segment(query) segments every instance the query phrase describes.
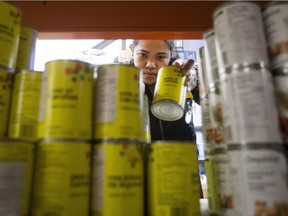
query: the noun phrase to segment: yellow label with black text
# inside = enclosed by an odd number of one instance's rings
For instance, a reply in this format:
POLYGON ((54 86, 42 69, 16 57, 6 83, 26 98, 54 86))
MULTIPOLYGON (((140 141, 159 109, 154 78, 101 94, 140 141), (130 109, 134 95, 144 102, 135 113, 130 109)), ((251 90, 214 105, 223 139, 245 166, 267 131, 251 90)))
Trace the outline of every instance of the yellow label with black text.
POLYGON ((22 18, 22 14, 20 10, 12 4, 8 2, 4 1, 0 1, 0 42, 1 46, 0 51, 0 67, 1 67, 8 70, 11 72, 15 71, 17 57, 18 47, 20 37, 20 33, 22 18))
POLYGON ((37 140, 37 133, 38 119, 41 85, 42 77, 43 73, 34 71, 23 71, 16 74, 14 84, 14 88, 12 97, 11 110, 10 114, 8 135, 9 137, 26 139, 33 140, 37 140))
POLYGON ((34 62, 35 54, 36 44, 38 33, 36 30, 27 26, 22 25, 21 27, 19 44, 16 65, 16 71, 27 70, 33 70, 34 66, 34 62))
POLYGON ((8 132, 8 118, 10 110, 12 90, 13 74, 6 72, 8 71, 2 70, 0 68, 0 137, 6 137, 8 132))
POLYGON ((95 216, 139 216, 143 216, 143 164, 141 145, 132 143, 106 143, 102 144, 95 144, 93 156, 94 160, 92 168, 93 177, 92 184, 92 215, 95 216))
POLYGON ((200 182, 198 170, 198 166, 197 149, 196 144, 185 142, 163 141, 152 142, 148 156, 148 211, 150 216, 173 216, 177 215, 194 216, 200 216, 200 205, 199 201, 200 197, 200 182))
POLYGON ((97 69, 96 100, 95 115, 96 119, 95 130, 95 138, 98 139, 120 139, 135 139, 139 140, 141 136, 142 124, 140 106, 140 87, 139 82, 140 71, 138 68, 126 65, 103 65, 97 69))
POLYGON ((204 162, 205 172, 207 177, 208 193, 208 198, 209 212, 212 214, 216 214, 220 213, 219 207, 218 203, 219 203, 218 199, 217 184, 215 177, 216 176, 215 171, 214 163, 212 155, 206 155, 205 161, 204 162))
POLYGON ((32 216, 56 215, 59 216, 87 216, 89 211, 90 178, 91 145, 89 143, 52 141, 54 142, 49 142, 39 143, 37 151, 35 171, 34 188, 32 210, 32 216))
POLYGON ((26 142, 22 142, 14 140, 0 140, 0 180, 1 184, 0 209, 0 215, 9 215, 30 216, 29 212, 30 208, 31 192, 31 186, 32 181, 34 156, 35 145, 31 143, 26 142))
POLYGON ((93 78, 93 66, 85 62, 70 60, 57 60, 46 63, 42 81, 42 86, 39 119, 39 129, 38 127, 39 138, 63 138, 86 139, 91 139, 92 135, 92 110, 93 102, 92 104, 93 78))

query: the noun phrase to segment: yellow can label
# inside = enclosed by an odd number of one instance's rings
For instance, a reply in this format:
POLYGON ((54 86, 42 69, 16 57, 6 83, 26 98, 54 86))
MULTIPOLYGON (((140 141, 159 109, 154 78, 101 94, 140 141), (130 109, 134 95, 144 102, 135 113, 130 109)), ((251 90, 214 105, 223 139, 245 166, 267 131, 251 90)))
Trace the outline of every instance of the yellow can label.
POLYGON ((1 192, 0 201, 0 215, 9 215, 30 216, 29 211, 30 207, 31 189, 32 178, 34 157, 34 152, 35 148, 34 144, 25 142, 18 142, 11 140, 0 140, 0 188, 1 192))
POLYGON ((167 66, 161 68, 158 73, 154 96, 153 100, 153 104, 160 100, 170 100, 175 102, 179 104, 183 104, 183 94, 184 88, 185 76, 182 76, 181 72, 180 71, 180 67, 176 66, 167 66))
POLYGON ((20 10, 11 4, 4 1, 0 1, 0 42, 1 46, 0 53, 0 65, 14 72, 16 65, 17 54, 19 41, 20 36, 21 22, 22 15, 20 10))
POLYGON ((8 129, 8 119, 10 108, 11 99, 12 91, 12 82, 13 74, 9 73, 6 71, 0 69, 0 137, 3 137, 7 135, 8 129))
POLYGON ((19 44, 16 65, 16 69, 17 71, 26 70, 33 70, 34 66, 34 62, 36 45, 36 41, 38 36, 38 32, 34 29, 23 25, 21 27, 19 44))
POLYGON ((143 216, 143 160, 141 151, 141 147, 139 144, 131 143, 106 143, 102 144, 98 144, 94 145, 94 151, 93 155, 94 161, 92 171, 93 175, 92 190, 92 216, 99 216, 139 216, 143 216))
POLYGON ((43 75, 40 106, 38 134, 40 138, 64 138, 87 139, 91 139, 92 135, 92 99, 93 77, 93 69, 92 65, 80 61, 66 60, 58 60, 46 63, 45 67, 45 71, 43 75))
POLYGON ((34 71, 22 71, 24 72, 17 73, 15 77, 13 94, 12 99, 11 113, 9 123, 9 128, 8 135, 9 137, 26 139, 35 140, 37 139, 37 134, 38 118, 40 98, 41 86, 42 77, 43 73, 34 71))
POLYGON ((90 172, 91 150, 91 145, 88 143, 64 142, 46 142, 44 143, 39 143, 37 151, 35 172, 32 214, 34 216, 54 215, 61 216, 87 216, 89 211, 90 172))
POLYGON ((194 216, 200 216, 200 180, 198 170, 197 148, 195 144, 189 143, 174 142, 155 142, 150 145, 151 150, 148 156, 148 207, 149 215, 154 216, 173 216, 177 215, 194 216))
POLYGON ((142 118, 140 110, 140 87, 139 83, 140 69, 131 66, 123 65, 104 65, 99 67, 97 72, 96 97, 96 101, 95 114, 96 118, 95 131, 95 138, 98 139, 112 138, 135 139, 140 140, 142 126, 141 119, 142 118))
POLYGON ((141 106, 142 122, 142 126, 141 141, 144 143, 150 143, 151 141, 150 123, 149 115, 149 111, 148 96, 146 95, 144 95, 143 100, 143 104, 141 106))
POLYGON ((206 157, 204 163, 205 170, 207 178, 208 192, 208 198, 209 212, 212 214, 219 214, 219 207, 218 203, 219 203, 218 199, 217 184, 215 177, 216 176, 215 171, 213 156, 211 155, 206 155, 206 157))

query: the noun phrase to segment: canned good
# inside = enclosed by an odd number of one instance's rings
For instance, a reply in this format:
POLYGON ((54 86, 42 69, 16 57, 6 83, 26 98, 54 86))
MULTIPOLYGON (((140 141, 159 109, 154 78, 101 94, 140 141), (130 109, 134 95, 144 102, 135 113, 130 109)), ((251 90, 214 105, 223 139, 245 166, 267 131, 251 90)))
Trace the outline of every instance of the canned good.
POLYGON ((38 113, 39 113, 40 100, 41 84, 43 72, 29 71, 25 70, 20 72, 15 75, 14 88, 12 98, 12 103, 8 131, 8 136, 13 138, 17 138, 33 140, 37 140, 38 113))
POLYGON ((0 1, 0 42, 1 47, 0 52, 0 68, 7 70, 12 73, 15 70, 17 57, 18 48, 20 36, 22 13, 19 9, 10 3, 5 1, 0 1))
POLYGON ((208 83, 207 84, 209 87, 214 86, 215 83, 220 81, 219 80, 218 63, 217 63, 215 43, 215 33, 214 29, 210 29, 203 33, 204 43, 205 57, 206 71, 207 81, 208 83))
POLYGON ((95 137, 97 139, 131 139, 140 140, 142 128, 140 104, 140 87, 139 83, 140 75, 140 69, 126 65, 109 64, 100 66, 97 71, 96 92, 96 100, 95 115, 96 119, 94 131, 95 137))
POLYGON ((167 66, 160 68, 157 77, 151 109, 152 112, 157 118, 168 121, 174 121, 179 119, 183 116, 184 112, 184 107, 186 96, 186 88, 184 85, 185 79, 186 77, 181 74, 181 68, 177 66, 167 66))
POLYGON ((34 163, 34 155, 35 145, 29 142, 12 139, 0 139, 0 188, 1 192, 0 199, 0 215, 13 215, 30 216, 30 203, 32 183, 32 179, 34 163))
POLYGON ((280 143, 282 142, 279 128, 279 124, 271 73, 268 69, 257 64, 255 64, 250 66, 233 70, 225 75, 221 76, 221 85, 223 96, 223 109, 225 138, 228 145, 235 143, 237 144, 242 143, 264 143, 269 142, 280 143))
POLYGON ((204 137, 205 152, 209 153, 213 151, 213 147, 215 146, 214 137, 214 131, 212 127, 210 109, 210 105, 208 95, 206 95, 206 96, 200 99, 200 101, 202 116, 201 114, 202 120, 202 129, 204 137))
POLYGON ((92 113, 93 101, 92 103, 93 95, 93 66, 87 63, 75 60, 55 60, 45 63, 45 69, 42 80, 42 85, 40 105, 38 134, 39 138, 52 138, 85 139, 92 139, 92 113))
POLYGON ((275 89, 275 93, 277 105, 278 110, 280 127, 284 143, 288 143, 288 67, 286 68, 281 68, 273 71, 273 81, 275 89))
POLYGON ((235 216, 234 207, 234 206, 238 204, 234 202, 232 194, 232 186, 230 168, 230 160, 227 149, 216 149, 213 155, 214 163, 215 180, 216 182, 218 201, 219 215, 231 216, 235 216))
POLYGON ((210 112, 211 120, 211 125, 213 142, 214 144, 212 148, 225 148, 227 147, 227 143, 225 140, 224 128, 223 117, 223 101, 220 82, 219 81, 215 83, 209 89, 208 97, 209 103, 210 112))
POLYGON ((266 37, 267 38, 268 54, 269 55, 272 69, 275 69, 283 66, 288 63, 288 33, 287 22, 288 6, 287 2, 283 1, 273 1, 268 4, 262 12, 264 28, 266 37))
POLYGON ((141 146, 139 143, 122 140, 107 140, 100 143, 94 144, 92 172, 93 172, 92 189, 92 216, 110 216, 115 215, 120 216, 135 215, 139 216, 143 215, 144 207, 143 209, 144 200, 143 189, 144 185, 143 168, 143 160, 141 146))
POLYGON ((178 215, 195 216, 201 215, 200 210, 200 201, 199 203, 200 195, 200 182, 198 170, 198 166, 197 149, 196 144, 189 142, 165 141, 151 142, 151 151, 149 155, 148 166, 148 201, 149 199, 148 207, 149 215, 153 216, 160 215, 173 216, 178 215))
POLYGON ((9 121, 8 117, 10 112, 10 108, 11 98, 12 92, 13 74, 6 72, 8 71, 2 70, 0 68, 0 137, 6 137, 8 132, 8 121, 9 121))
POLYGON ((73 216, 88 215, 89 211, 90 184, 91 172, 90 168, 91 156, 91 147, 90 143, 64 140, 52 141, 47 140, 39 142, 37 148, 35 172, 35 177, 33 185, 34 189, 32 205, 32 216, 48 215, 67 216, 73 216))
POLYGON ((204 165, 205 169, 205 172, 207 176, 208 194, 208 207, 209 215, 215 215, 213 216, 219 215, 220 211, 219 210, 219 200, 217 189, 218 191, 217 183, 216 185, 217 182, 215 178, 216 175, 215 170, 215 162, 213 156, 213 154, 206 154, 205 157, 204 165))
POLYGON ((200 47, 197 51, 198 70, 199 88, 199 94, 200 98, 201 98, 205 97, 208 93, 208 84, 206 70, 205 56, 205 52, 204 47, 200 47))
POLYGON ((16 71, 27 70, 33 70, 34 68, 34 62, 36 45, 36 41, 38 36, 38 32, 34 29, 30 27, 22 25, 21 27, 19 44, 17 57, 16 66, 16 71))
POLYGON ((141 141, 145 144, 147 144, 151 142, 150 122, 149 119, 149 111, 148 96, 145 94, 143 98, 143 105, 141 106, 142 122, 142 136, 141 141))
POLYGON ((217 60, 220 73, 225 73, 226 69, 236 65, 249 65, 254 63, 261 62, 267 66, 269 63, 267 53, 266 44, 260 7, 258 4, 251 2, 242 2, 238 1, 236 2, 227 2, 223 4, 218 8, 214 10, 213 19, 215 34, 215 44, 217 56, 217 60))
POLYGON ((288 199, 287 176, 287 162, 281 145, 276 145, 273 143, 268 144, 257 145, 249 144, 245 145, 241 144, 237 145, 229 146, 228 153, 230 157, 231 177, 233 200, 235 204, 233 207, 236 215, 242 216, 253 215, 288 215, 288 199))

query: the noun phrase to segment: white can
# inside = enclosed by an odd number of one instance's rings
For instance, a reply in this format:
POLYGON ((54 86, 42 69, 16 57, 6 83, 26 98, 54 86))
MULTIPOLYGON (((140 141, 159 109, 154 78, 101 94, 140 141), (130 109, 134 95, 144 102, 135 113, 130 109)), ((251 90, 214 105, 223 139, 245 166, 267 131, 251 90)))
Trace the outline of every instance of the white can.
POLYGON ((265 34, 267 39, 268 53, 270 58, 271 66, 274 69, 283 66, 284 64, 288 64, 288 6, 287 2, 273 2, 268 4, 262 14, 263 15, 263 19, 265 34))
POLYGON ((210 29, 203 33, 204 43, 205 59, 206 69, 206 73, 208 85, 210 88, 215 82, 219 81, 219 76, 217 59, 216 55, 215 40, 215 33, 214 29, 210 29))
POLYGON ((225 136, 226 141, 228 144, 251 143, 263 143, 270 142, 281 143, 281 137, 279 128, 278 113, 277 111, 271 74, 266 68, 262 68, 256 65, 239 69, 232 70, 231 73, 221 77, 221 86, 223 94, 223 117, 225 136))
POLYGON ((258 62, 262 62, 268 65, 268 59, 266 49, 266 43, 264 33, 261 13, 260 6, 252 2, 230 2, 224 4, 214 11, 213 15, 213 19, 215 34, 215 38, 217 57, 220 73, 225 72, 225 69, 234 65, 245 65, 258 62))
POLYGON ((258 144, 254 145, 241 145, 229 146, 228 153, 230 157, 230 163, 233 200, 236 205, 233 206, 236 216, 261 215, 288 215, 288 198, 287 175, 287 162, 281 145, 267 144, 269 145, 260 145, 258 144))
POLYGON ((216 82, 213 87, 210 87, 208 96, 209 100, 209 109, 211 118, 212 138, 214 142, 213 149, 220 148, 220 149, 228 147, 227 146, 227 144, 225 140, 224 128, 223 117, 223 102, 222 93, 220 87, 220 83, 216 82))
POLYGON ((273 78, 275 90, 275 95, 277 104, 279 119, 280 127, 284 143, 288 143, 288 68, 283 68, 272 72, 274 73, 273 74, 273 78))
POLYGON ((228 152, 227 150, 217 150, 213 155, 214 160, 215 178, 217 190, 218 198, 218 205, 220 213, 220 215, 227 216, 235 216, 235 214, 233 214, 233 208, 236 203, 233 202, 232 193, 232 186, 230 170, 230 161, 229 157, 228 152))

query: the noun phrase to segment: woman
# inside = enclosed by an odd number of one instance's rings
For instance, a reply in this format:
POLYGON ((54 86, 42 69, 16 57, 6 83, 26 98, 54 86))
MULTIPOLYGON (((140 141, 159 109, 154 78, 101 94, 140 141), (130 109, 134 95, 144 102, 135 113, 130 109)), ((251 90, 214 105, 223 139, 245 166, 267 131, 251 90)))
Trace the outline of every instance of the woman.
POLYGON ((184 114, 181 119, 174 121, 167 121, 161 120, 154 116, 151 111, 151 106, 158 72, 161 67, 166 66, 171 64, 180 66, 182 69, 181 71, 183 75, 187 76, 185 83, 187 87, 189 84, 189 80, 190 70, 194 64, 194 60, 189 60, 184 63, 176 60, 174 56, 175 55, 173 41, 163 40, 134 40, 132 45, 130 47, 133 54, 133 58, 129 63, 143 70, 143 80, 145 84, 145 92, 148 96, 151 137, 151 141, 160 140, 188 140, 196 142, 196 138, 194 130, 192 121, 187 124, 185 120, 186 113, 187 113, 189 108, 188 101, 185 105, 184 114))

